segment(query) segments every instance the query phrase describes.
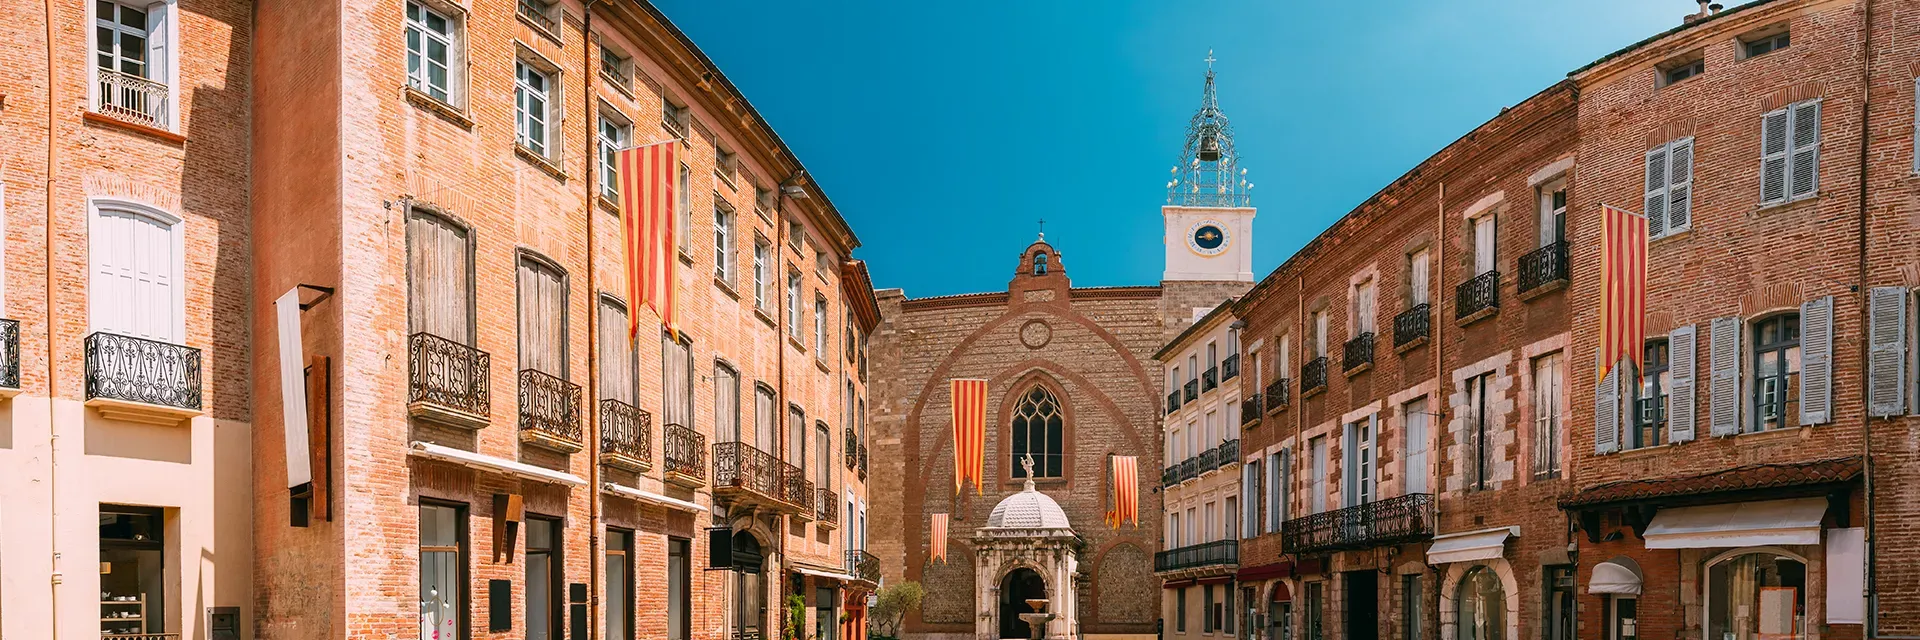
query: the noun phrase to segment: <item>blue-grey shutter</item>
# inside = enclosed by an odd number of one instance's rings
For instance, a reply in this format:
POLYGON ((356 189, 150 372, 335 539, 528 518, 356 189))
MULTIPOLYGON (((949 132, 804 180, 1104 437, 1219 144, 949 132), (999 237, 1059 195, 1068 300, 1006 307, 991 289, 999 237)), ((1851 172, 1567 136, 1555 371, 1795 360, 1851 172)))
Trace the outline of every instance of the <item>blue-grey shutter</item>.
POLYGON ((1381 472, 1381 467, 1379 463, 1381 452, 1378 445, 1380 425, 1377 413, 1369 416, 1369 440, 1368 447, 1370 454, 1370 459, 1369 463, 1372 467, 1368 473, 1369 485, 1367 495, 1373 500, 1380 500, 1381 496, 1379 492, 1379 480, 1381 472))
POLYGON ((1596 385, 1595 414, 1595 438, 1596 454, 1608 454, 1620 450, 1620 404, 1619 382, 1621 367, 1617 365, 1609 370, 1608 374, 1599 380, 1596 385))
POLYGON ((1278 532, 1284 513, 1288 487, 1285 476, 1288 458, 1286 449, 1268 456, 1267 481, 1269 485, 1268 494, 1267 525, 1265 530, 1269 533, 1278 532))
POLYGON ((1801 328, 1800 425, 1813 425, 1831 422, 1833 310, 1833 297, 1827 296, 1803 303, 1801 310, 1801 328))
POLYGON ((1668 150, 1669 179, 1667 184, 1666 233, 1672 233, 1684 230, 1690 227, 1691 197, 1691 187, 1693 163, 1693 137, 1686 137, 1670 143, 1668 150))
POLYGON ((1279 487, 1277 495, 1275 514, 1272 520, 1271 532, 1279 532, 1290 514, 1291 507, 1293 476, 1293 459, 1290 449, 1283 449, 1279 455, 1279 468, 1278 479, 1279 487))
POLYGON ((1663 144, 1645 153, 1645 183, 1644 214, 1649 221, 1649 238, 1656 238, 1665 235, 1666 207, 1667 203, 1666 188, 1669 175, 1668 166, 1668 145, 1663 144))
POLYGON ((1740 370, 1742 321, 1737 315, 1713 319, 1710 326, 1709 364, 1710 368, 1709 394, 1710 432, 1715 437, 1736 435, 1740 430, 1740 370))
POLYGON ((1670 442, 1675 443, 1690 441, 1696 438, 1695 404, 1696 328, 1690 324, 1673 329, 1669 336, 1669 371, 1670 377, 1668 426, 1670 442))
POLYGON ((1785 200, 1787 192, 1787 180, 1789 109, 1784 108, 1764 114, 1762 124, 1761 203, 1769 203, 1785 200))
POLYGON ((1258 530, 1257 518, 1260 511, 1260 505, 1257 498, 1259 494, 1257 480, 1259 463, 1257 459, 1243 464, 1240 491, 1240 502, 1242 506, 1241 537, 1252 537, 1258 530))
POLYGON ((1907 345, 1906 290, 1900 287, 1878 287, 1871 290, 1869 309, 1868 403, 1871 415, 1878 417, 1898 416, 1905 412, 1905 370, 1907 345))
POLYGON ((1815 194, 1818 186, 1818 176, 1817 171, 1819 154, 1821 101, 1817 99, 1793 105, 1791 109, 1791 156, 1789 160, 1790 173, 1789 196, 1795 198, 1815 194))

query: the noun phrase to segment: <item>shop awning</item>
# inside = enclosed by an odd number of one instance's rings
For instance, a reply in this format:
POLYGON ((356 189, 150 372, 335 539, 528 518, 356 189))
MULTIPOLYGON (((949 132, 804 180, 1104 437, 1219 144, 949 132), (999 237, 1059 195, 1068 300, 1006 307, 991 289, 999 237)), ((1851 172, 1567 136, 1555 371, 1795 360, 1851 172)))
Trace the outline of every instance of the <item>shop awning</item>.
POLYGON ((1652 549, 1714 548, 1770 545, 1811 545, 1820 543, 1821 523, 1829 502, 1823 498, 1800 498, 1796 499, 1721 504, 1663 509, 1657 513, 1643 534, 1645 548, 1652 549))
POLYGON ((1250 582, 1282 577, 1287 577, 1293 575, 1295 564, 1287 559, 1280 562, 1240 568, 1236 574, 1237 581, 1250 582))
POLYGON ((1435 537, 1428 553, 1428 564, 1441 564, 1498 558, 1502 556, 1506 539, 1519 535, 1519 526, 1511 526, 1483 530, 1441 535, 1435 537))
POLYGON ((1637 595, 1641 593, 1643 581, 1635 564, 1631 559, 1617 558, 1596 565, 1587 590, 1588 594, 1616 594, 1637 595))
POLYGON ((851 582, 857 579, 852 576, 847 574, 808 567, 808 566, 795 564, 791 567, 793 571, 812 577, 832 580, 844 582, 851 582))
POLYGON ((480 454, 436 444, 419 441, 415 441, 410 444, 409 454, 427 458, 451 462, 484 470, 508 474, 530 479, 576 486, 584 486, 588 483, 578 476, 502 458, 480 454))
POLYGON ((692 502, 682 500, 632 487, 609 482, 603 484, 603 489, 610 493, 672 508, 695 512, 707 512, 706 508, 692 502))

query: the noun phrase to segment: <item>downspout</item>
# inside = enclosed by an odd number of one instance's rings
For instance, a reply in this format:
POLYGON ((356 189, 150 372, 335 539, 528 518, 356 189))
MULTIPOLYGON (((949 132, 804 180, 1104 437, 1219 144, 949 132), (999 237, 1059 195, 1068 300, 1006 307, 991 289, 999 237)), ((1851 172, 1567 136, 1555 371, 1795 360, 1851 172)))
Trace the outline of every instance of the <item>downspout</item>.
POLYGON ((51 637, 60 638, 59 587, 62 583, 59 523, 58 464, 58 433, 55 409, 59 396, 58 378, 53 354, 56 322, 56 294, 54 282, 54 213, 56 209, 55 174, 59 164, 59 149, 55 143, 59 109, 57 56, 55 49, 54 0, 44 0, 48 90, 45 192, 46 204, 46 217, 43 228, 45 246, 44 257, 45 306, 48 400, 48 465, 50 572, 49 628, 51 637))
MULTIPOLYGON (((605 557, 600 551, 602 524, 602 490, 600 476, 601 439, 599 414, 598 337, 599 290, 597 286, 596 233, 598 191, 595 153, 589 151, 584 206, 587 233, 586 244, 586 264, 589 306, 587 315, 588 333, 588 407, 585 413, 589 423, 582 431, 589 434, 587 448, 590 455, 588 460, 589 539, 589 620, 599 620, 603 585, 600 577, 605 557)), ((594 73, 591 46, 582 46, 582 71, 585 99, 581 100, 587 127, 587 148, 592 149, 596 128, 594 73)), ((583 45, 592 43, 594 7, 600 0, 586 0, 582 27, 583 45)), ((588 640, 595 636, 594 625, 588 623, 588 640)))
MULTIPOLYGON (((1869 307, 1867 303, 1869 275, 1868 249, 1870 129, 1873 15, 1872 0, 1863 0, 1862 30, 1861 95, 1860 117, 1862 127, 1859 147, 1857 236, 1857 297, 1861 327, 1869 326, 1869 307)), ((1864 411, 1862 417, 1862 452, 1865 499, 1863 597, 1866 603, 1864 636, 1868 638, 1878 638, 1878 601, 1876 588, 1875 493, 1872 444, 1872 411, 1864 411)), ((1860 362, 1865 363, 1871 355, 1868 340, 1863 339, 1859 341, 1860 362)), ((1868 399, 1869 390, 1862 388, 1863 399, 1868 399)))

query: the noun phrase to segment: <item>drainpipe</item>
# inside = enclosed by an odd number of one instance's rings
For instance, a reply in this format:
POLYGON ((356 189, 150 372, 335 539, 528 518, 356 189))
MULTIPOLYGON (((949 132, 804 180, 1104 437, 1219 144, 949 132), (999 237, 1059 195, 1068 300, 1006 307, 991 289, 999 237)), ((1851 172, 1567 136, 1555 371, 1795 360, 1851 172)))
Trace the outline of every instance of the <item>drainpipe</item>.
POLYGON ((46 204, 44 232, 46 352, 48 395, 48 469, 49 515, 48 521, 51 565, 49 629, 52 637, 60 638, 59 587, 64 579, 60 570, 61 553, 58 526, 58 435, 55 408, 59 396, 58 379, 53 351, 57 299, 54 282, 54 212, 56 207, 55 174, 59 165, 59 149, 55 142, 59 108, 59 88, 54 19, 54 0, 44 0, 44 10, 46 43, 48 94, 45 191, 46 204))
MULTIPOLYGON (((1869 326, 1869 271, 1868 252, 1870 128, 1873 16, 1873 0, 1862 0, 1862 30, 1863 54, 1861 66, 1861 98, 1860 115, 1862 128, 1859 146, 1858 193, 1857 286, 1861 327, 1869 326)), ((1870 411, 1862 414, 1862 452, 1865 495, 1864 574, 1863 596, 1866 601, 1864 636, 1878 639, 1878 600, 1876 582, 1875 492, 1872 441, 1872 415, 1870 411)), ((1867 339, 1861 339, 1859 349, 1862 363, 1871 355, 1867 339)), ((1863 387, 1862 396, 1866 399, 1867 391, 1863 387)))
MULTIPOLYGON (((587 371, 588 407, 585 412, 588 423, 582 433, 590 434, 586 448, 590 455, 588 459, 589 545, 590 596, 588 600, 589 620, 600 620, 603 555, 600 551, 602 522, 601 508, 602 492, 599 468, 601 451, 599 411, 598 342, 598 299, 595 225, 597 217, 598 177, 593 153, 589 151, 584 204, 587 234, 586 256, 589 310, 587 314, 588 334, 587 371)), ((594 79, 597 75, 592 64, 592 46, 582 46, 584 94, 588 99, 582 100, 582 109, 586 116, 588 147, 592 147, 596 124, 594 79)), ((582 27, 583 45, 590 45, 593 39, 594 8, 600 0, 586 0, 582 27)), ((589 622, 588 640, 597 633, 589 622)))

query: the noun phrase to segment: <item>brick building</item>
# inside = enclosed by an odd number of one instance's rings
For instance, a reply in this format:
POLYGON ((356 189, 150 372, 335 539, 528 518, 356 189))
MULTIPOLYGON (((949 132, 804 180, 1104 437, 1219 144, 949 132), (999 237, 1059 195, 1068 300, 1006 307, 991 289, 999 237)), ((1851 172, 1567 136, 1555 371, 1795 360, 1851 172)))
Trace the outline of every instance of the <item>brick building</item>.
POLYGON ((1165 512, 1163 550, 1155 555, 1154 571, 1162 578, 1163 637, 1180 639, 1238 634, 1238 589, 1233 584, 1238 566, 1239 533, 1244 522, 1241 489, 1240 423, 1260 417, 1260 405, 1242 402, 1242 364, 1239 345, 1239 321, 1234 317, 1232 300, 1228 298, 1156 352, 1154 360, 1167 374, 1162 435, 1164 440, 1161 482, 1165 512))

